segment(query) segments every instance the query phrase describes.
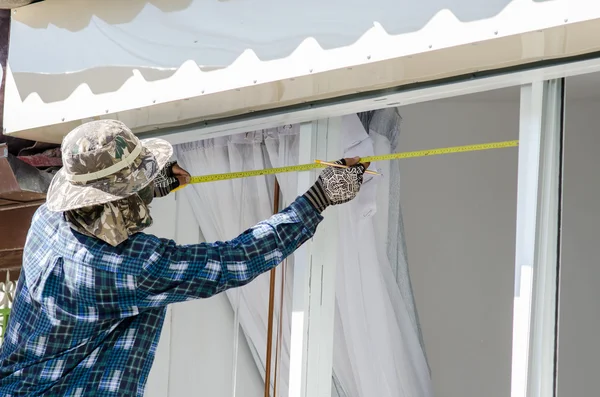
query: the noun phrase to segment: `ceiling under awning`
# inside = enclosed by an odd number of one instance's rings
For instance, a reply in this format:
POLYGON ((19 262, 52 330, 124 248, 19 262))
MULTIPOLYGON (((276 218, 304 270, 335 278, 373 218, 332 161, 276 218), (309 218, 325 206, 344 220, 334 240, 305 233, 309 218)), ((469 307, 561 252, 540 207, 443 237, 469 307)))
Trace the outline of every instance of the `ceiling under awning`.
MULTIPOLYGON (((133 0, 111 3, 101 0, 80 1, 50 0, 24 7, 13 14, 6 90, 4 126, 8 135, 39 141, 58 143, 74 127, 92 119, 112 118, 121 120, 139 133, 206 120, 213 120, 310 102, 539 61, 573 56, 600 50, 600 3, 582 0, 526 1, 517 0, 467 1, 450 4, 429 0, 414 4, 385 0, 377 0, 367 8, 362 2, 325 2, 314 0, 304 2, 173 0, 133 0), (521 18, 536 14, 538 18, 521 18)), ((382 103, 380 107, 399 105, 382 103)))

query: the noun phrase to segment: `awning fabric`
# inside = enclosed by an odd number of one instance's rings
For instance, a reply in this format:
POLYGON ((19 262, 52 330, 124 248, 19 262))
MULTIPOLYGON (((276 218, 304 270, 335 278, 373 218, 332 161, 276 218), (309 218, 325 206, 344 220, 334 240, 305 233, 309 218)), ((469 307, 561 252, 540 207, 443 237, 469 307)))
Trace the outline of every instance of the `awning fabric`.
MULTIPOLYGON (((561 58, 600 50, 600 2, 589 0, 563 0, 545 1, 505 0, 445 2, 442 6, 435 0, 421 2, 374 0, 366 4, 360 1, 328 1, 278 2, 269 0, 233 1, 171 0, 130 0, 111 3, 103 0, 72 1, 55 0, 37 3, 13 11, 9 61, 6 84, 5 133, 34 140, 58 143, 75 126, 95 118, 115 118, 124 121, 136 132, 152 131, 165 127, 215 119, 352 94, 554 58, 561 58)), ((381 102, 381 107, 399 105, 381 102)))

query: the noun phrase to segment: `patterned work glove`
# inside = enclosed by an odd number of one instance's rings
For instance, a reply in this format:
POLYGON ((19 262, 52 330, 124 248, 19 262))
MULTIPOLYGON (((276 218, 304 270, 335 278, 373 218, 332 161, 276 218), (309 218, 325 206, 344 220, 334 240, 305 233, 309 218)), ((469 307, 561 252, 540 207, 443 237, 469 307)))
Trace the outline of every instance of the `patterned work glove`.
POLYGON ((154 180, 154 197, 163 197, 169 194, 173 189, 177 188, 180 184, 178 178, 174 175, 173 170, 173 166, 178 162, 168 162, 165 166, 160 172, 158 176, 154 180))
MULTIPOLYGON (((350 201, 355 198, 359 191, 363 181, 363 175, 366 169, 363 164, 357 164, 348 168, 327 167, 321 174, 316 182, 304 195, 314 207, 317 211, 321 212, 328 206, 342 204, 350 201)), ((344 159, 334 162, 338 164, 346 165, 346 161, 344 159)))

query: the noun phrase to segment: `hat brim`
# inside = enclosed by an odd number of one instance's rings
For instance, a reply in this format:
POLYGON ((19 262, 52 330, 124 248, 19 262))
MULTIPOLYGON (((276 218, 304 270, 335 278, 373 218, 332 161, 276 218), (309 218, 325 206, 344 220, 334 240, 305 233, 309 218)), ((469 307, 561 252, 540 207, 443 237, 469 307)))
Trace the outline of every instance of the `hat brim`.
POLYGON ((111 176, 103 179, 85 184, 75 184, 69 181, 64 167, 56 173, 52 181, 47 194, 46 204, 49 211, 60 212, 86 207, 103 204, 114 201, 120 200, 138 192, 149 184, 159 173, 170 159, 173 153, 171 144, 161 139, 148 139, 139 141, 143 147, 142 151, 136 160, 131 165, 111 176))

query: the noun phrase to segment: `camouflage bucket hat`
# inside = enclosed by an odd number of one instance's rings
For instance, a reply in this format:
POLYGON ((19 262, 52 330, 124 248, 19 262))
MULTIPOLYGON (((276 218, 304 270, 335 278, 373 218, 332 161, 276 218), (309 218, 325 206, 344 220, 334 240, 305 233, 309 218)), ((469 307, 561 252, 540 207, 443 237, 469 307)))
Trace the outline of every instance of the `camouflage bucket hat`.
POLYGON ((62 145, 63 168, 56 174, 49 188, 47 196, 47 206, 49 210, 57 212, 65 211, 107 203, 128 197, 149 185, 169 160, 173 152, 172 146, 168 142, 158 139, 139 140, 122 122, 114 120, 100 120, 90 122, 77 127, 64 138, 62 145))

